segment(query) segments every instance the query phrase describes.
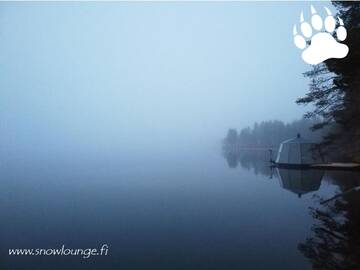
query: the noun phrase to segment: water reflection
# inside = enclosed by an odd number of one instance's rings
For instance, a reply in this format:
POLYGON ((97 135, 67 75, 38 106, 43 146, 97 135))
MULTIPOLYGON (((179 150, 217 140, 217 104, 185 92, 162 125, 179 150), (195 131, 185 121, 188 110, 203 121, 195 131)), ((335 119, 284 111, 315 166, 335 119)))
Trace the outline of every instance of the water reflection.
POLYGON ((322 170, 316 170, 308 169, 304 170, 298 169, 292 169, 276 168, 277 174, 278 174, 281 187, 294 193, 297 194, 299 198, 304 194, 311 192, 316 191, 320 188, 321 183, 324 173, 322 170))
POLYGON ((266 149, 250 150, 237 150, 233 148, 224 148, 222 153, 227 162, 229 168, 236 168, 239 164, 243 168, 247 170, 253 170, 256 175, 259 174, 266 176, 271 177, 273 176, 273 172, 269 165, 269 154, 266 149))
POLYGON ((324 175, 324 171, 311 169, 300 169, 276 168, 275 170, 270 166, 269 159, 269 155, 266 149, 252 150, 243 150, 237 151, 229 149, 223 151, 223 155, 227 161, 229 168, 235 168, 239 165, 246 170, 253 170, 255 174, 261 174, 271 178, 278 178, 281 187, 296 194, 300 197, 304 194, 316 191, 320 188, 321 182, 324 175))
POLYGON ((310 213, 313 218, 314 222, 311 229, 312 235, 303 242, 298 245, 298 249, 310 260, 314 269, 359 269, 360 265, 360 192, 352 189, 352 188, 360 185, 359 173, 355 172, 330 172, 329 177, 330 181, 338 185, 341 196, 335 197, 335 199, 326 201, 326 203, 321 203, 327 198, 322 198, 318 196, 314 199, 314 206, 310 208, 310 213))
POLYGON ((254 151, 245 150, 241 151, 223 151, 223 155, 226 159, 230 168, 236 168, 239 164, 242 168, 266 175, 270 177, 277 177, 282 188, 294 193, 300 197, 305 194, 312 192, 316 192, 310 199, 311 205, 308 209, 312 220, 310 235, 298 244, 297 248, 311 263, 313 269, 324 269, 339 270, 360 269, 360 191, 353 188, 360 186, 360 173, 355 171, 333 171, 289 169, 276 168, 275 172, 270 169, 265 150, 259 151, 254 151), (330 185, 335 187, 336 192, 326 193, 321 195, 320 189, 322 180, 326 182, 330 185))

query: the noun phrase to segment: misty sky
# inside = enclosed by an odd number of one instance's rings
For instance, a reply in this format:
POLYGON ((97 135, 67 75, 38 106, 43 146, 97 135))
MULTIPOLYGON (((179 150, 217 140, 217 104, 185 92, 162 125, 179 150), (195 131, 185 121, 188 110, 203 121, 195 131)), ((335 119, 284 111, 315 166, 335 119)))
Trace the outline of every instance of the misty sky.
MULTIPOLYGON (((183 146, 203 142, 218 142, 230 127, 240 128, 258 121, 275 119, 290 121, 300 118, 307 108, 296 105, 295 100, 306 93, 308 80, 301 75, 311 67, 301 60, 299 51, 292 43, 292 26, 298 22, 301 10, 305 10, 305 18, 310 11, 310 2, 289 3, 285 2, 187 3, 64 3, 0 3, 0 89, 0 114, 1 142, 4 148, 35 149, 39 144, 54 149, 92 147, 99 149, 123 149, 131 145, 148 146, 153 144, 167 146, 174 144, 183 146)), ((319 9, 326 4, 317 2, 313 5, 319 9)))

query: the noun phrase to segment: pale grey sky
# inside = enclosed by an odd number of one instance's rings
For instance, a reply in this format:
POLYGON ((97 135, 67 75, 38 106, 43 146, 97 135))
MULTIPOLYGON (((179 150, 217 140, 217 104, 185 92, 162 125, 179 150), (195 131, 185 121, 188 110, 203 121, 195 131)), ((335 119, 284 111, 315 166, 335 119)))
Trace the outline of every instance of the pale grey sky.
MULTIPOLYGON (((299 51, 292 43, 292 26, 298 22, 300 12, 304 10, 306 18, 310 11, 310 2, 243 2, 221 3, 206 2, 160 3, 142 2, 132 3, 118 2, 98 3, 41 3, 0 3, 0 89, 1 144, 6 148, 36 151, 41 145, 44 149, 89 148, 110 150, 149 147, 153 146, 166 148, 174 144, 184 147, 198 143, 209 143, 218 141, 229 127, 240 128, 258 121, 275 119, 290 121, 300 118, 306 109, 295 104, 295 99, 306 94, 308 80, 301 75, 311 67, 301 60, 299 51)), ((328 3, 314 2, 314 6, 319 9, 328 3)))

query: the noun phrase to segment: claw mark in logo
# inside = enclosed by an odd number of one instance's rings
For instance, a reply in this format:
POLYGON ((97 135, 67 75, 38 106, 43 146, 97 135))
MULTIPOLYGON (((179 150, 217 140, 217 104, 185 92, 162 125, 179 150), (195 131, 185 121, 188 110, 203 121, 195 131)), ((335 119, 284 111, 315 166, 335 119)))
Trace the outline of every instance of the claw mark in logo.
POLYGON ((331 11, 325 7, 328 16, 325 18, 324 22, 313 6, 311 6, 311 11, 312 15, 311 20, 311 24, 305 21, 303 13, 300 16, 300 26, 301 34, 298 34, 296 25, 294 25, 293 32, 295 46, 304 51, 302 53, 302 58, 306 63, 314 65, 318 64, 330 58, 344 58, 348 53, 349 49, 347 45, 340 43, 346 39, 347 33, 342 20, 338 17, 339 26, 336 29, 336 21, 332 15, 331 11))

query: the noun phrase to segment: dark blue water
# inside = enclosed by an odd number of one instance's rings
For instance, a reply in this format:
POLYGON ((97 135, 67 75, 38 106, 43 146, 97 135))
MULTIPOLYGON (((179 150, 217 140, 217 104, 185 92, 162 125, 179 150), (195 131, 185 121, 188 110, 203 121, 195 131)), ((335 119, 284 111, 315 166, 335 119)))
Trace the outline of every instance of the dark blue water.
MULTIPOLYGON (((311 269, 316 260, 299 247, 316 234, 314 228, 320 222, 311 215, 310 207, 321 208, 320 201, 358 184, 358 173, 340 172, 321 172, 320 179, 309 179, 308 175, 302 178, 296 172, 293 180, 288 172, 271 171, 262 153, 257 158, 236 156, 234 160, 224 158, 218 150, 160 154, 155 152, 130 155, 117 154, 81 157, 72 156, 54 157, 47 159, 13 159, 4 161, 1 170, 0 209, 1 213, 0 232, 1 269, 198 269, 311 269), (85 259, 80 256, 8 256, 8 248, 58 248, 64 245, 69 248, 99 248, 103 244, 109 245, 108 256, 95 256, 85 259)), ((353 191, 349 196, 353 203, 344 215, 359 206, 358 193, 353 191)), ((359 241, 351 233, 346 232, 347 240, 359 241)), ((353 223, 359 220, 355 217, 353 223)))

